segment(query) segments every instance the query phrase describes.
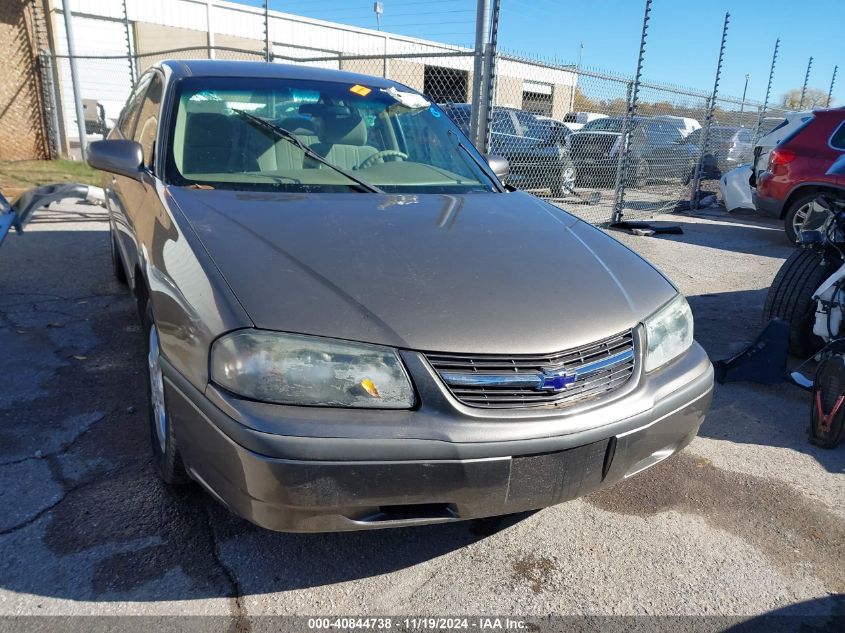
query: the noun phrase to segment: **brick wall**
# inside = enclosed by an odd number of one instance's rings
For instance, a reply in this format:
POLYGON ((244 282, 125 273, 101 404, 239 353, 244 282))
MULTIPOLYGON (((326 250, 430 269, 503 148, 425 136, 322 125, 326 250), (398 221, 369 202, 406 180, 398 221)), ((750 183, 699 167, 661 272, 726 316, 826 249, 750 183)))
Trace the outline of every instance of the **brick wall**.
POLYGON ((47 158, 46 132, 40 99, 32 17, 32 0, 0 0, 0 59, 2 63, 0 70, 0 160, 14 160, 47 158))

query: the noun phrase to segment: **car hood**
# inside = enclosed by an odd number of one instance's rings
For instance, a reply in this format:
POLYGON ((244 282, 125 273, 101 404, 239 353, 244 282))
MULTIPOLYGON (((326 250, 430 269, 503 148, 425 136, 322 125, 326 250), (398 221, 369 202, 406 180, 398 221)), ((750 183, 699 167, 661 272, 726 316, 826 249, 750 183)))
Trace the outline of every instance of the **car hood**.
POLYGON ((188 190, 174 187, 169 190, 256 327, 390 345, 423 351, 540 354, 585 344, 629 329, 670 299, 677 290, 648 263, 603 232, 525 193, 453 195, 307 194, 188 190))

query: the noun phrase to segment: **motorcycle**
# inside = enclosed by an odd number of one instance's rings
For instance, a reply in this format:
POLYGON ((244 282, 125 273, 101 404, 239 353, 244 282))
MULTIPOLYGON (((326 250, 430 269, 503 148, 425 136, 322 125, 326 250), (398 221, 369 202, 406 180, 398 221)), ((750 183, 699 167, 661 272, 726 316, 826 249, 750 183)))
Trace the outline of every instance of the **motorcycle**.
POLYGON ((820 446, 831 447, 839 443, 845 433, 845 295, 845 201, 820 194, 812 203, 800 234, 799 247, 783 264, 770 287, 764 306, 763 321, 770 324, 774 318, 784 321, 788 327, 788 349, 793 354, 807 359, 801 366, 812 360, 818 361, 815 377, 812 381, 799 372, 792 372, 791 377, 795 383, 812 390, 812 416, 810 430, 810 441, 820 446))

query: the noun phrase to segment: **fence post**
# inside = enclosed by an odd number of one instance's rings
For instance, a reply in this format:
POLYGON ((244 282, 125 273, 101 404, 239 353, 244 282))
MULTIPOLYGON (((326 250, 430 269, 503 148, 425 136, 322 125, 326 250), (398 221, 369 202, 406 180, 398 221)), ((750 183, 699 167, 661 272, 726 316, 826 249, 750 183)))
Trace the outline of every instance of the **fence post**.
POLYGON ((758 138, 759 136, 759 132, 762 126, 763 114, 764 110, 761 106, 757 106, 758 113, 757 118, 757 123, 755 127, 755 131, 752 140, 751 148, 756 148, 758 138))
POLYGON ((215 46, 214 33, 212 0, 206 0, 206 16, 207 34, 206 38, 207 52, 207 57, 210 59, 215 59, 215 46))
POLYGON ((271 60, 270 40, 269 25, 269 0, 264 0, 264 44, 265 62, 270 62, 271 60))
POLYGON ((813 57, 810 56, 808 63, 804 81, 802 88, 798 109, 799 111, 803 109, 803 106, 810 74, 813 61, 813 57))
POLYGON ((79 138, 81 159, 84 161, 87 157, 86 144, 87 140, 85 130, 85 121, 77 66, 75 52, 75 45, 70 6, 66 0, 63 4, 63 9, 65 25, 72 86, 79 138))
POLYGON ((699 154, 699 158, 696 164, 695 173, 693 181, 692 191, 691 208, 694 210, 698 209, 702 171, 702 163, 708 147, 710 138, 710 129, 712 124, 722 67, 730 17, 729 11, 725 15, 714 86, 709 102, 702 137, 699 154))
POLYGON ((48 120, 47 135, 49 158, 57 158, 60 154, 60 127, 57 106, 56 86, 53 80, 54 74, 52 66, 52 56, 46 51, 42 50, 39 54, 39 62, 43 104, 48 120))
POLYGON ((483 89, 485 52, 486 46, 489 39, 490 15, 490 0, 477 0, 476 30, 475 45, 475 55, 473 75, 472 98, 470 117, 470 126, 471 138, 476 147, 482 149, 480 108, 483 89))
POLYGON ((626 103, 626 113, 620 138, 619 159, 617 166, 615 189, 615 202, 611 217, 611 222, 621 221, 623 215, 625 188, 627 176, 630 140, 630 134, 631 124, 637 111, 637 107, 639 88, 641 78, 650 17, 652 0, 646 0, 643 21, 638 59, 636 73, 633 81, 628 84, 626 103))
POLYGON ((631 103, 633 96, 634 85, 632 81, 627 82, 626 99, 626 110, 622 125, 614 185, 615 199, 611 218, 611 222, 618 222, 622 220, 623 212, 625 180, 627 168, 627 147, 629 139, 629 132, 631 116, 631 103))
POLYGON ((483 154, 489 152, 490 148, 492 121, 492 108, 496 99, 497 76, 496 72, 497 60, 497 46, 500 0, 493 0, 492 17, 490 31, 490 40, 487 45, 485 57, 485 82, 482 88, 482 94, 479 113, 480 134, 482 138, 481 145, 477 147, 483 154))
POLYGON ((838 67, 836 64, 833 71, 831 80, 828 94, 826 103, 826 107, 829 108, 831 104, 832 98, 832 93, 834 86, 836 78, 838 67))
POLYGON ((770 97, 774 72, 776 64, 779 46, 779 38, 777 38, 775 44, 770 69, 766 93, 758 123, 757 129, 755 133, 755 141, 759 134, 762 126, 762 122, 768 107, 768 102, 770 97))
POLYGON ((132 41, 126 0, 123 0, 122 4, 123 10, 123 21, 125 33, 127 56, 127 61, 129 68, 130 84, 133 88, 135 84, 135 70, 133 60, 132 41))

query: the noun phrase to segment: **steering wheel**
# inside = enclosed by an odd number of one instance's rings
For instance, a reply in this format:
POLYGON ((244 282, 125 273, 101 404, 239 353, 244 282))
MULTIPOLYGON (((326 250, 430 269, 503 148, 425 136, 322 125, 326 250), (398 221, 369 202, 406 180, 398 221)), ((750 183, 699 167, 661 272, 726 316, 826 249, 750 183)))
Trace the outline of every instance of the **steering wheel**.
POLYGON ((381 150, 365 159, 358 165, 356 169, 365 169, 373 165, 378 160, 389 157, 394 157, 405 161, 408 157, 407 154, 397 150, 381 150))

